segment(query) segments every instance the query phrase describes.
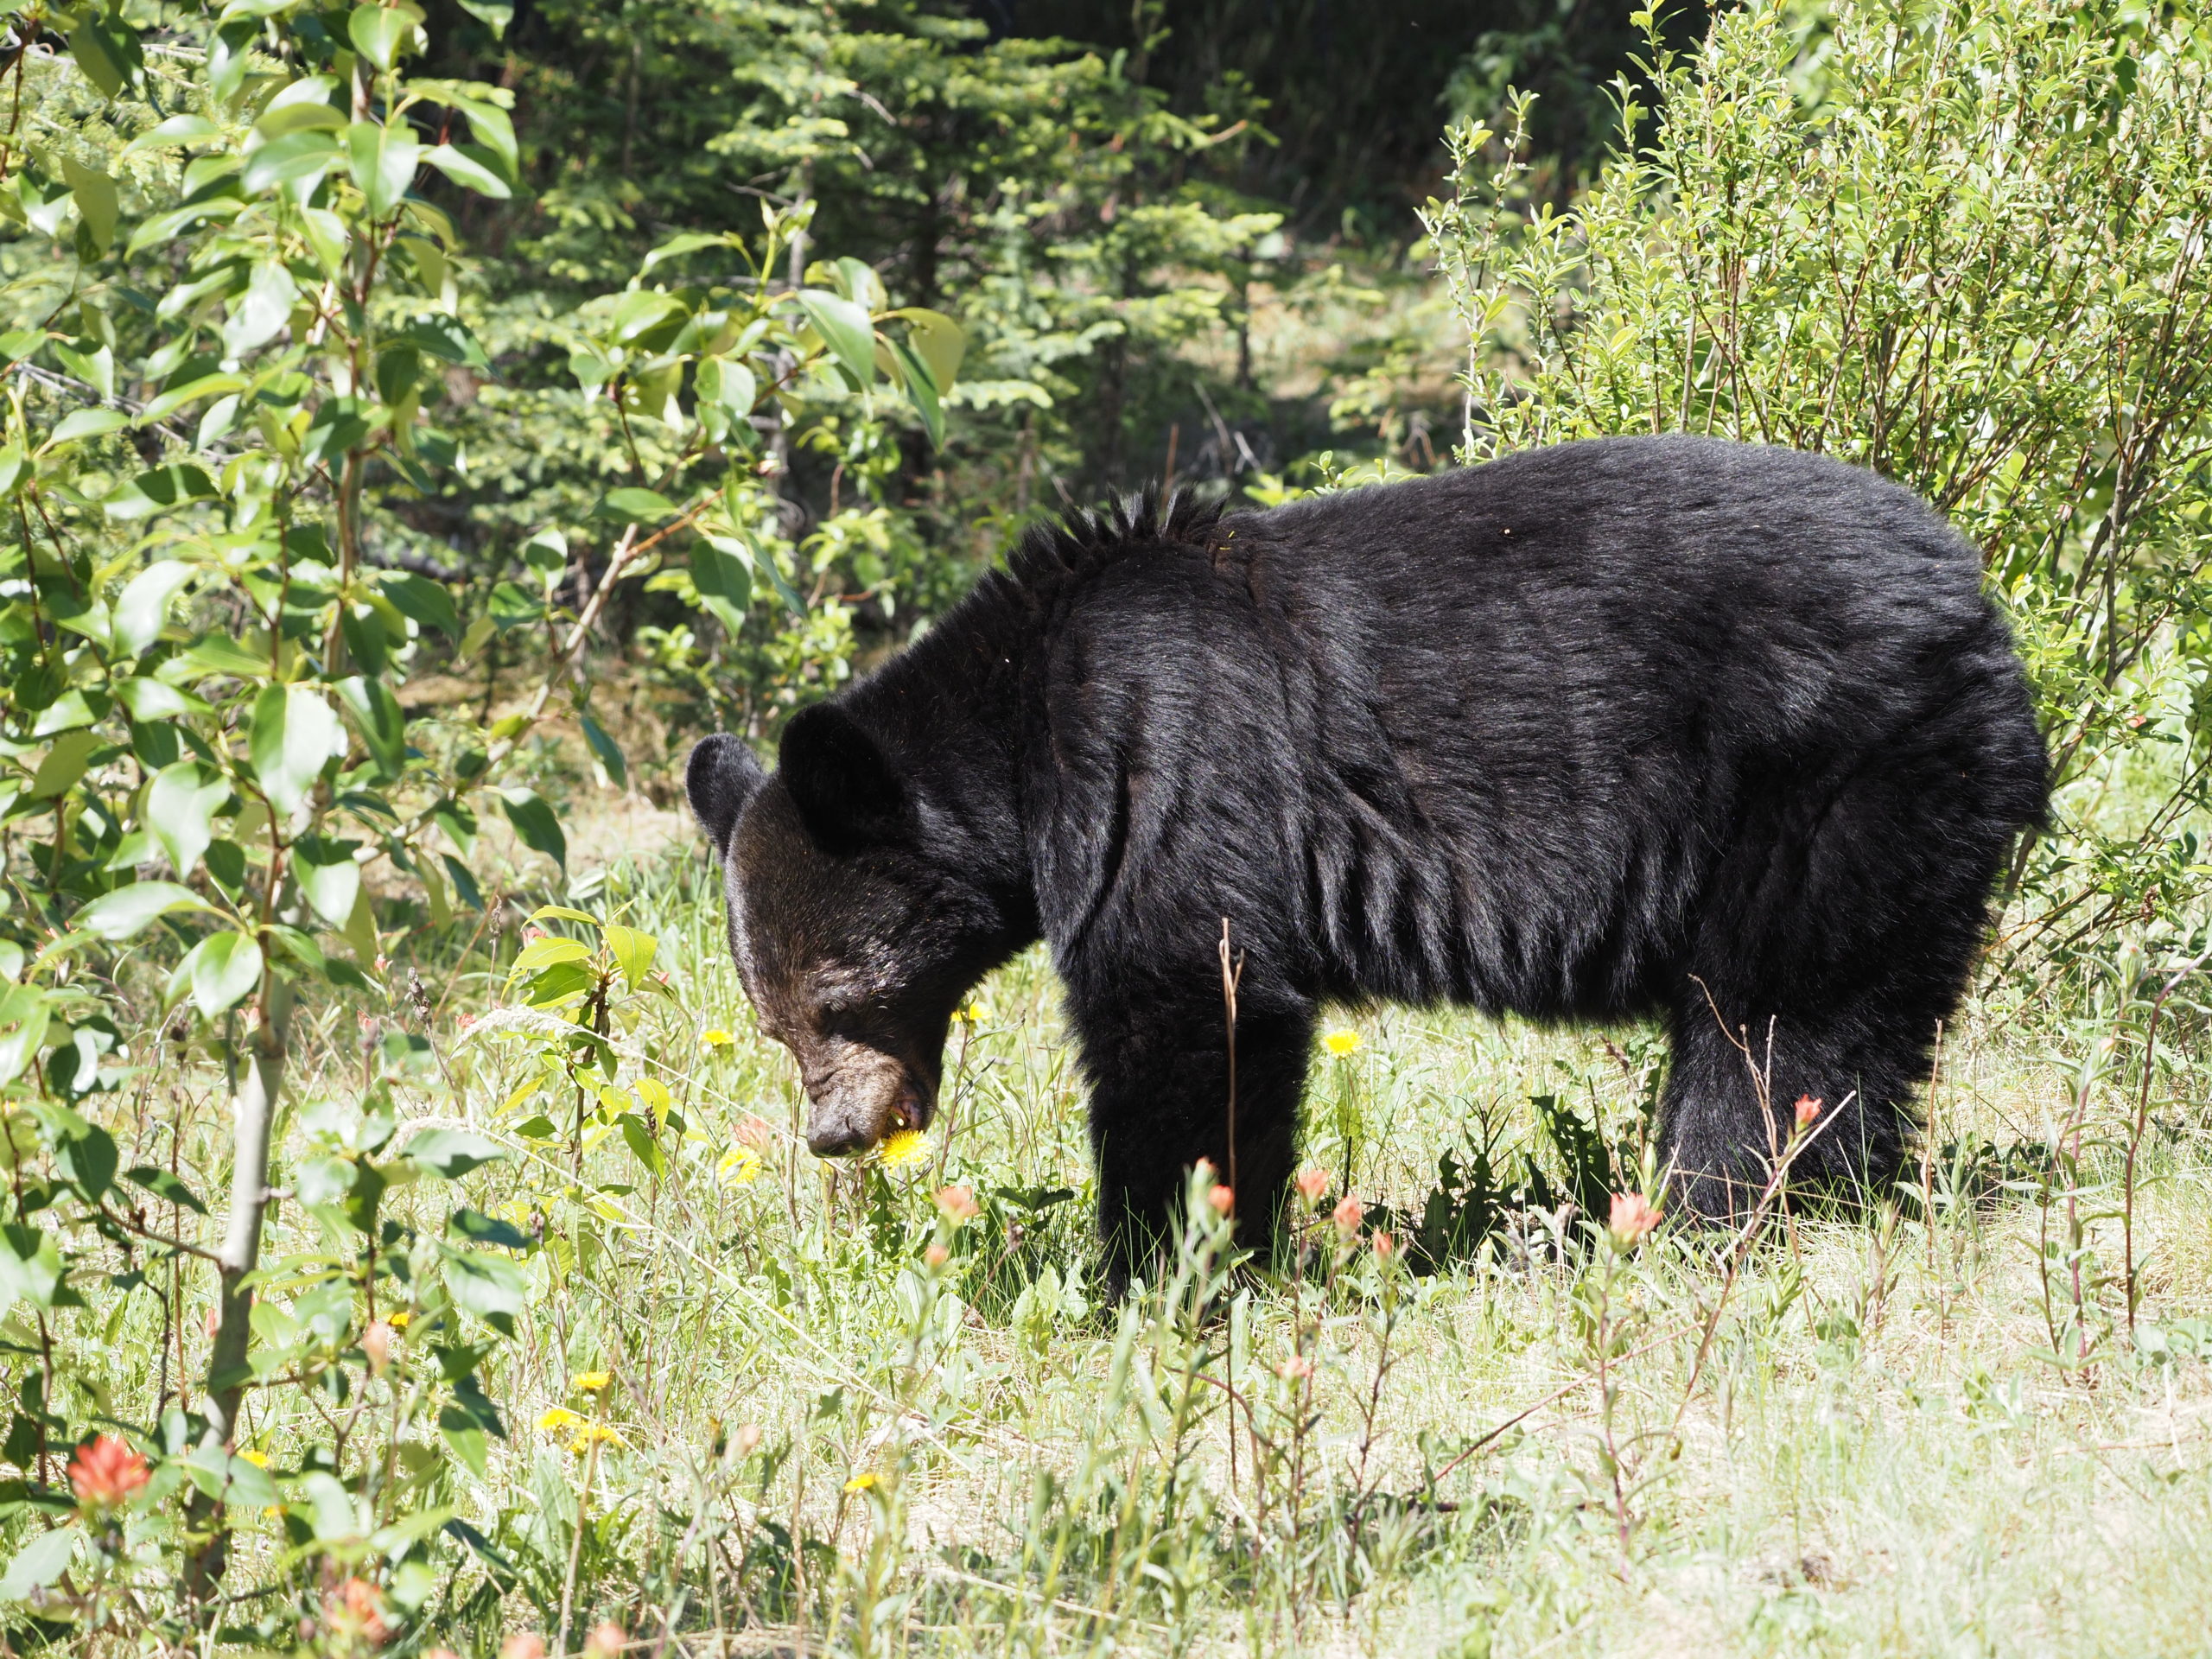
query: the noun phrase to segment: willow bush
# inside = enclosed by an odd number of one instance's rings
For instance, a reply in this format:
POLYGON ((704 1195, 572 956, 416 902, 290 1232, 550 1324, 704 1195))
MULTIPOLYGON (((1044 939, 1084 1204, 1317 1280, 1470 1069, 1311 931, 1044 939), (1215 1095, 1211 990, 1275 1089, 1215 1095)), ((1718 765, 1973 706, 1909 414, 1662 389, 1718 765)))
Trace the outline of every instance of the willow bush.
POLYGON ((2196 837, 2212 760, 2212 278, 2205 264, 2212 201, 2212 29, 2195 9, 2111 1, 1763 0, 1719 15, 1700 48, 1671 54, 1652 29, 1649 104, 1621 83, 1626 130, 1643 134, 1564 212, 1531 197, 1523 99, 1502 134, 1464 124, 1451 134, 1454 190, 1425 215, 1469 339, 1465 458, 1595 435, 1684 430, 1796 447, 1866 465, 1924 494, 1980 545, 2032 663, 2058 784, 2056 832, 2024 854, 2014 880, 2026 900, 2001 960, 2063 964, 2120 924, 2187 925, 2212 875, 2196 837))

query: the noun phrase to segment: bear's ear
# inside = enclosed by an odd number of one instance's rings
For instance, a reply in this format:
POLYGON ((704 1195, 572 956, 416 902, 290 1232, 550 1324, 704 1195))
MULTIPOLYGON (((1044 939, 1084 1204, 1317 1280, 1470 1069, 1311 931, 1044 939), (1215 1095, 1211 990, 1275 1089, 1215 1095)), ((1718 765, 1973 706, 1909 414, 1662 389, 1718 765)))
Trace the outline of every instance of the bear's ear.
POLYGON ((804 708, 787 724, 781 741, 779 773, 810 837, 824 851, 841 856, 904 839, 909 817, 906 790, 876 741, 840 708, 824 703, 804 708))
POLYGON ((766 778, 766 771, 742 741, 728 734, 716 734, 702 740, 690 753, 686 769, 686 789, 691 807, 719 855, 726 856, 731 835, 745 805, 766 778))

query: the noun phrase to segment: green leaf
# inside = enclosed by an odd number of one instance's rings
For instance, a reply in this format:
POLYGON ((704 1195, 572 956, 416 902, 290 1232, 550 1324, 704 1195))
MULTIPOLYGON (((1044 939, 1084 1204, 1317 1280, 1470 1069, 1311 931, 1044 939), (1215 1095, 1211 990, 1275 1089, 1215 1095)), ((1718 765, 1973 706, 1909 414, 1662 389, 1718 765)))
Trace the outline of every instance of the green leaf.
POLYGON ((480 345, 467 327, 457 319, 435 314, 410 323, 397 337, 442 359, 482 372, 489 370, 489 363, 480 345))
POLYGON ((311 1510, 314 1535, 319 1543, 339 1543, 363 1535, 359 1520, 352 1496, 335 1477, 321 1470, 310 1471, 287 1484, 293 1503, 304 1500, 311 1510))
POLYGON ((476 146, 459 148, 445 143, 425 151, 420 158, 454 182, 489 199, 505 200, 512 194, 510 186, 490 165, 467 152, 476 146))
POLYGON ((60 161, 62 173, 78 205, 80 218, 96 249, 105 252, 112 244, 120 207, 116 182, 107 173, 88 167, 65 155, 60 161))
POLYGON ((386 573, 381 577, 381 591, 404 616, 423 626, 436 627, 451 638, 458 638, 462 629, 450 593, 443 585, 426 576, 411 573, 386 573))
POLYGON ((394 694, 382 680, 353 677, 338 682, 335 687, 341 704, 374 761, 380 780, 390 782, 400 777, 405 760, 404 715, 394 694))
POLYGON ((868 312, 861 307, 828 290, 802 289, 798 297, 810 321, 858 385, 865 388, 875 379, 874 334, 868 312))
POLYGON ((458 0, 461 10, 486 24, 491 29, 495 39, 503 37, 505 29, 512 21, 514 7, 505 0, 458 0))
POLYGON ((902 372, 901 376, 911 404, 920 416, 933 448, 942 448, 944 435, 944 420, 939 395, 927 367, 906 341, 893 342, 893 354, 902 372))
POLYGON ((618 790, 626 789, 627 782, 626 763, 620 747, 586 709, 580 716, 582 733, 588 746, 605 770, 611 783, 618 790))
POLYGON ((257 941, 243 932, 227 931, 212 935, 194 947, 180 963, 169 983, 172 994, 188 986, 193 1002, 205 1018, 213 1020, 245 998, 259 986, 264 968, 264 952, 257 941))
POLYGON ((50 994, 36 987, 10 984, 0 995, 0 1084, 10 1082, 22 1072, 36 1055, 50 1023, 50 994))
POLYGON ((321 836, 303 836, 295 842, 294 875, 312 911, 334 930, 344 929, 360 891, 360 868, 353 855, 354 843, 321 836))
POLYGON ((121 152, 126 156, 143 149, 172 147, 219 138, 222 130, 204 115, 186 113, 172 116, 133 139, 121 152))
POLYGON ((535 972, 543 968, 563 963, 586 960, 593 954, 590 947, 579 941, 553 935, 529 941, 518 956, 510 973, 519 975, 535 972))
POLYGON ((114 890, 87 904, 74 918, 74 926, 111 943, 132 938, 162 915, 184 908, 208 912, 215 908, 188 888, 171 881, 139 881, 114 890))
POLYGON ((480 1250, 447 1250, 444 1279, 448 1294, 458 1306, 481 1318, 504 1334, 512 1335, 514 1317, 522 1312, 527 1301, 530 1281, 524 1267, 510 1259, 480 1250))
POLYGON ((56 1167, 64 1177, 75 1184, 88 1201, 96 1204, 113 1185, 118 1163, 117 1147, 111 1135, 104 1128, 88 1123, 83 1134, 57 1138, 53 1147, 56 1167))
POLYGON ((38 800, 55 798, 73 786, 85 772, 93 753, 99 748, 101 740, 97 733, 88 730, 68 731, 56 739, 35 768, 27 799, 38 800))
POLYGON ((265 344, 284 327, 297 298, 297 284, 283 264, 273 260, 256 265, 244 294, 232 301, 221 334, 226 356, 236 359, 265 344))
POLYGON ((41 451, 52 449, 61 445, 112 432, 130 425, 130 417, 117 410, 99 409, 86 409, 73 411, 59 422, 41 448, 41 451))
POLYGON ((248 158, 239 181, 247 193, 258 195, 279 185, 321 175, 339 160, 340 146, 336 135, 325 129, 315 128, 289 133, 262 146, 248 158))
POLYGON ((402 50, 408 48, 416 24, 411 17, 400 10, 365 4, 355 8, 348 20, 347 35, 357 50, 379 70, 388 72, 394 68, 402 50))
POLYGON ((625 1141, 635 1156, 657 1177, 664 1177, 667 1167, 665 1155, 655 1139, 649 1126, 635 1112, 624 1112, 617 1121, 625 1141))
POLYGON ((940 397, 952 388, 967 346, 967 335, 960 325, 944 314, 924 308, 910 307, 890 313, 909 323, 908 342, 930 372, 933 389, 940 397))
POLYGON ((508 1159, 509 1154, 500 1144, 480 1134, 461 1130, 432 1129, 416 1135, 403 1150, 401 1155, 442 1179, 455 1179, 479 1167, 508 1159))
POLYGON ((148 517, 198 500, 213 499, 218 492, 204 470, 188 463, 177 463, 149 470, 118 486, 104 502, 105 511, 114 518, 128 520, 148 517))
POLYGON ((337 717, 320 694, 306 685, 267 686, 255 700, 250 747, 255 774, 273 810, 288 817, 304 803, 343 733, 337 717))
POLYGON ((603 930, 605 943, 629 987, 634 990, 645 980, 657 954, 658 941, 655 937, 619 924, 609 924, 603 930))
POLYGON ((204 1216, 208 1213, 207 1206, 183 1181, 171 1173, 155 1166, 141 1165, 126 1171, 124 1178, 162 1201, 175 1204, 204 1216))
POLYGON ((117 98, 143 67, 143 54, 137 35, 115 15, 96 10, 67 37, 71 54, 79 67, 106 98, 117 98))
POLYGON ((128 655, 141 655, 156 641, 166 622, 168 606, 194 574, 194 567, 180 561, 162 559, 132 577, 116 602, 114 618, 115 637, 118 650, 128 655))
MULTIPOLYGON (((372 216, 380 219, 390 213, 404 196, 422 158, 422 147, 404 123, 388 125, 357 121, 347 129, 346 143, 351 170, 372 216)), ((390 12, 378 12, 378 16, 398 16, 390 12)))
POLYGON ((194 760, 181 760, 157 773, 149 791, 144 818, 180 880, 189 879, 213 838, 212 817, 232 793, 229 780, 194 760))
POLYGON ((524 846, 551 857, 565 872, 566 849, 565 836, 550 806, 531 790, 516 788, 501 791, 501 798, 507 817, 524 846))
POLYGON ((35 1590, 41 1590, 54 1584, 69 1567, 82 1529, 73 1524, 38 1535, 16 1554, 0 1580, 0 1602, 22 1602, 35 1590))
POLYGON ((0 1227, 0 1312, 21 1300, 40 1307, 54 1307, 65 1268, 54 1236, 35 1226, 10 1224, 0 1227))
POLYGON ((655 523, 675 515, 679 509, 665 497, 652 490, 632 486, 609 491, 598 510, 631 523, 655 523))

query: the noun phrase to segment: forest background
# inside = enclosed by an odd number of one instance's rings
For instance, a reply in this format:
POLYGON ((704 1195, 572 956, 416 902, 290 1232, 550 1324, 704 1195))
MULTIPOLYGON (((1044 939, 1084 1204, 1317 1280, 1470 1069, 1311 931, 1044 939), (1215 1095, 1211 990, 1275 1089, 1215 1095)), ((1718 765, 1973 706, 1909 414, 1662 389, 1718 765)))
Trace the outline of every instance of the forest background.
POLYGON ((2212 36, 2189 8, 2116 0, 1795 0, 1656 15, 1582 0, 916 4, 83 0, 11 11, 0 60, 0 660, 1 1624, 11 1649, 372 1653, 1064 1651, 2200 1651, 2212 1529, 2212 1135, 2201 1066, 2212 739, 2212 36), (1783 1173, 1820 1114, 1777 1123, 1776 1182, 1740 1236, 1652 1231, 1658 1032, 1544 1033, 1439 1012, 1344 1011, 1309 1099, 1294 1260, 1238 1265, 1203 1174, 1168 1282, 1096 1303, 1081 1101, 1040 956, 995 975, 956 1024, 944 1125, 849 1168, 810 1160, 789 1062, 749 1029, 721 936, 719 884, 681 814, 682 755, 715 729, 771 751, 783 720, 923 630, 1035 521, 1153 484, 1259 506, 1580 435, 1680 428, 1793 444, 1866 463, 1928 495, 1980 544, 2034 672, 2059 785, 2052 826, 2021 847, 1974 1001, 1944 1038, 1913 1179, 1859 1215, 1785 1202, 1783 1173))

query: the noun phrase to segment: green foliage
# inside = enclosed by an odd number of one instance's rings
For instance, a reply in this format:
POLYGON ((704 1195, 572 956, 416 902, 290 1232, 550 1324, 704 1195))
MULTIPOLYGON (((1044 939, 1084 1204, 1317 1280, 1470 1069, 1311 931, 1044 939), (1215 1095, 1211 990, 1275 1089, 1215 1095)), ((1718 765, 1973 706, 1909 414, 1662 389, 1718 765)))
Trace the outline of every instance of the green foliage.
POLYGON ((1455 130, 1456 193, 1427 215, 1470 338, 1467 455, 1607 433, 1689 429, 1834 454, 1900 480, 1936 504, 1986 551, 1993 586, 2011 603, 2043 696, 2060 791, 2060 823, 2029 871, 2038 912, 2018 942, 2067 950, 2126 916, 2171 915, 2202 899, 2209 870, 2185 823, 2202 807, 2212 744, 2202 704, 2212 623, 2212 480, 2204 385, 2211 363, 2212 40, 2192 14, 2120 3, 2076 6, 2019 0, 1972 5, 1848 0, 1820 12, 1783 0, 1723 15, 1697 52, 1671 54, 1655 34, 1650 143, 1618 158, 1567 212, 1526 200, 1523 135, 1455 130), (2162 780, 2152 805, 2132 817, 2097 809, 2115 779, 2146 766, 2162 780))
MULTIPOLYGON (((632 481, 606 489, 582 527, 608 549, 596 582, 564 606, 569 540, 550 526, 525 548, 531 586, 502 583, 473 621, 448 587, 376 557, 378 512, 433 493, 462 466, 461 442, 434 419, 447 372, 490 366, 455 302, 454 219, 420 192, 430 178, 485 199, 511 195, 519 156, 504 90, 483 83, 410 77, 423 22, 413 9, 235 3, 213 13, 46 10, 31 24, 69 35, 69 55, 13 57, 3 209, 45 252, 12 259, 0 564, 0 825, 32 847, 1 921, 0 1071, 14 1155, 56 1173, 13 1186, 0 1279, 40 1329, 44 1402, 55 1402, 48 1313, 81 1305, 67 1263, 95 1242, 213 1262, 223 1288, 203 1406, 171 1391, 120 1458, 151 1458, 137 1555, 97 1540, 98 1570, 67 1593, 92 1629, 119 1616, 109 1592, 166 1559, 184 1599, 160 1604, 179 1630, 198 1622, 226 1557, 226 1508, 282 1508, 296 1535, 272 1584, 379 1559, 381 1594, 412 1611, 436 1582, 421 1552, 439 1527, 437 1458, 414 1433, 429 1421, 477 1470, 500 1421, 479 1383, 469 1319, 511 1337, 526 1292, 513 1234, 460 1209, 441 1233, 378 1213, 386 1191, 504 1155, 480 1135, 434 1129, 385 1157, 397 1121, 373 1066, 352 1102, 309 1103, 294 1196, 326 1231, 324 1252, 258 1261, 270 1137, 299 998, 373 990, 409 928, 384 893, 405 881, 425 893, 431 922, 486 908, 480 830, 495 808, 522 847, 566 867, 560 816, 510 764, 561 688, 616 584, 691 550, 667 575, 734 629, 754 583, 804 611, 781 570, 757 458, 822 398, 868 411, 898 398, 938 434, 964 340, 951 320, 920 307, 888 312, 872 272, 848 259, 794 292, 767 279, 810 210, 766 211, 759 233, 682 236, 648 252, 629 284, 581 303, 563 330, 577 395, 620 430, 632 481), (117 1088, 134 995, 244 1065, 228 1237, 210 1253, 114 1206, 115 1141, 71 1104, 117 1088), (372 1386, 390 1398, 384 1452, 349 1454, 344 1433, 281 1484, 235 1453, 249 1390, 297 1389, 340 1407, 372 1386), (500 630, 543 632, 549 668, 531 703, 489 725, 409 708, 410 681, 478 652, 500 630), (398 1295, 428 1370, 415 1376, 378 1309, 398 1295), (685 284, 672 273, 712 251, 721 276, 685 284)), ((41 1407, 29 1419, 41 1503, 68 1447, 92 1427, 41 1407)), ((652 941, 611 926, 606 948, 632 991, 642 984, 652 941)), ((205 1211, 174 1171, 134 1167, 128 1179, 158 1200, 205 1211)), ((579 683, 570 696, 603 768, 625 769, 579 683)), ((652 1163, 665 1114, 633 1141, 652 1163)), ((51 1584, 44 1554, 16 1576, 51 1584)))

